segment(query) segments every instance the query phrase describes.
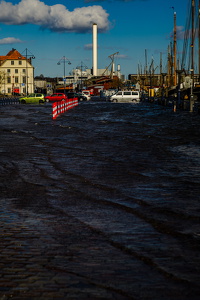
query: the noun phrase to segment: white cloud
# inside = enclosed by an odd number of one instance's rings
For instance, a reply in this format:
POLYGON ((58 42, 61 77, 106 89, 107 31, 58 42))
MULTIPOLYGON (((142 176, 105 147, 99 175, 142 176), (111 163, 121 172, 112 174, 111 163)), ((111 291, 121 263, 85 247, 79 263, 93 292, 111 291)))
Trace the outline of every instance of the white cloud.
POLYGON ((12 3, 2 0, 0 3, 0 22, 8 25, 12 25, 33 24, 38 25, 42 28, 52 30, 50 31, 65 32, 90 32, 92 29, 92 24, 97 23, 99 32, 102 32, 108 30, 110 25, 108 18, 109 14, 100 6, 96 5, 86 7, 76 8, 72 11, 69 11, 64 5, 58 4, 51 6, 49 6, 39 0, 22 0, 18 4, 14 5, 12 3))
POLYGON ((118 54, 117 56, 116 54, 116 58, 123 59, 130 59, 130 57, 126 55, 122 54, 118 54))
POLYGON ((93 44, 85 44, 84 47, 85 50, 91 50, 93 46, 93 44))
POLYGON ((6 38, 0 39, 0 45, 9 44, 17 43, 21 43, 23 42, 19 39, 12 37, 8 37, 6 38))
MULTIPOLYGON (((85 3, 96 2, 114 2, 117 0, 84 0, 85 3)), ((131 2, 138 1, 136 0, 119 0, 117 1, 126 2, 131 2)), ((137 0, 139 1, 147 1, 149 0, 137 0)))
MULTIPOLYGON (((182 26, 177 26, 176 29, 176 34, 177 40, 183 40, 185 35, 184 27, 182 26)), ((170 34, 171 35, 166 37, 168 38, 173 38, 174 34, 174 32, 173 30, 170 34)))
POLYGON ((184 27, 182 26, 177 26, 177 39, 182 40, 184 39, 185 31, 184 32, 184 27))

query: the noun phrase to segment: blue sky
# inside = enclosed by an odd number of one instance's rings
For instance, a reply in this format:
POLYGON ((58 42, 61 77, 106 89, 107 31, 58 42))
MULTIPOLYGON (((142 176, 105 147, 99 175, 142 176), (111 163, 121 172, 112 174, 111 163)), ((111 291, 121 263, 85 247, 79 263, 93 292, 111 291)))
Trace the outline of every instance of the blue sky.
POLYGON ((106 68, 111 62, 109 56, 116 52, 120 52, 115 58, 115 65, 120 64, 121 68, 121 73, 128 77, 128 74, 137 73, 138 65, 144 69, 145 63, 145 48, 147 55, 149 65, 153 57, 155 67, 159 65, 160 61, 160 54, 162 51, 163 65, 167 63, 167 48, 172 40, 171 35, 173 31, 173 15, 175 10, 177 17, 178 40, 177 43, 178 52, 181 53, 181 40, 179 40, 184 31, 187 17, 189 0, 104 0, 100 1, 92 0, 10 0, 6 1, 0 1, 0 55, 5 55, 13 48, 17 49, 20 53, 25 55, 25 49, 27 49, 29 55, 33 54, 35 57, 33 64, 35 68, 35 76, 42 74, 49 77, 59 76, 63 76, 63 66, 56 63, 65 56, 70 60, 71 65, 66 65, 66 75, 82 63, 89 68, 92 68, 92 24, 97 22, 98 28, 98 68, 106 68))

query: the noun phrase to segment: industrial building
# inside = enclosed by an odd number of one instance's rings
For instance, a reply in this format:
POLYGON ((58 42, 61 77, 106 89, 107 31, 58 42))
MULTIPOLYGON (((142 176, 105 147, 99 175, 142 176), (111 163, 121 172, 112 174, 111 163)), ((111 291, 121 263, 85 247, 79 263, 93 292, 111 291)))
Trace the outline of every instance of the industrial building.
POLYGON ((111 61, 110 65, 105 69, 98 69, 98 58, 97 51, 98 47, 97 42, 97 24, 93 24, 93 58, 92 56, 93 65, 91 69, 86 68, 82 62, 80 66, 72 70, 71 74, 66 76, 64 71, 63 77, 49 78, 42 76, 38 76, 34 78, 34 68, 32 64, 32 60, 34 56, 28 54, 27 48, 24 55, 20 53, 14 48, 5 56, 0 56, 0 93, 6 95, 28 94, 35 92, 41 92, 45 94, 49 94, 59 89, 72 90, 81 90, 87 88, 92 89, 99 93, 100 89, 119 88, 120 82, 124 80, 124 76, 121 75, 120 69, 120 65, 117 66, 117 70, 115 71, 114 57, 118 54, 118 52, 111 55, 109 57, 111 61))

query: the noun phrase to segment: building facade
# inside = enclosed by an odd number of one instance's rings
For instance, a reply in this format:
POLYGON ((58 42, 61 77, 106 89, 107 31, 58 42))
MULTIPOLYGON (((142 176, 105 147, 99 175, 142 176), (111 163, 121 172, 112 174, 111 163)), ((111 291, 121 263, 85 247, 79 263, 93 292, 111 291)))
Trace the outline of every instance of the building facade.
POLYGON ((25 94, 34 93, 34 68, 31 63, 31 58, 28 58, 20 54, 16 49, 12 49, 8 54, 4 56, 0 56, 0 94, 11 95, 25 94))

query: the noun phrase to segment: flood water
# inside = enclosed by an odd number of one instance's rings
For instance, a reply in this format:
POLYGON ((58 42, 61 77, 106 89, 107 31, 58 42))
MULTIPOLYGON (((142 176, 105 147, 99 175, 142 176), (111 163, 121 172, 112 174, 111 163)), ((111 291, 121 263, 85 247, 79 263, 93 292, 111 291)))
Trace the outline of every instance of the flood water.
MULTIPOLYGON (((67 269, 72 271, 82 264, 79 272, 81 276, 87 271, 87 279, 98 285, 103 289, 112 290, 119 296, 112 299, 182 299, 199 299, 200 291, 199 281, 200 275, 200 115, 193 113, 181 111, 174 112, 169 108, 148 103, 130 104, 102 102, 84 102, 52 121, 50 104, 38 106, 24 105, 6 106, 0 108, 1 114, 0 126, 1 136, 0 152, 1 184, 4 198, 14 199, 12 203, 16 209, 37 216, 41 214, 47 219, 55 216, 62 219, 60 228, 66 226, 65 217, 81 228, 79 235, 80 239, 85 239, 87 251, 83 249, 76 263, 69 261, 59 265, 60 269, 67 269), (86 232, 92 232, 92 245, 88 245, 86 232), (9 177, 12 182, 12 186, 8 182, 9 177)), ((57 244, 63 244, 58 234, 57 244)), ((52 227, 52 235, 57 235, 56 230, 52 227)))

